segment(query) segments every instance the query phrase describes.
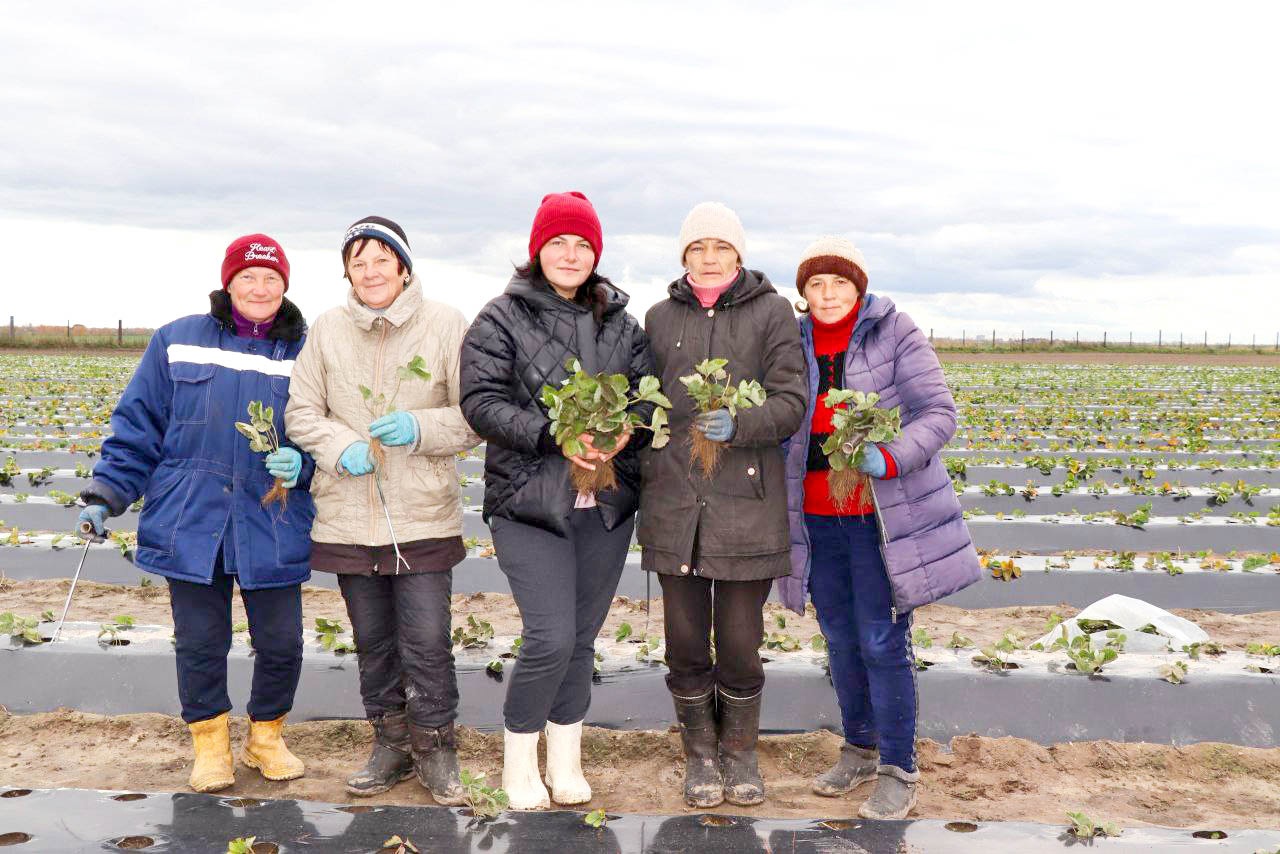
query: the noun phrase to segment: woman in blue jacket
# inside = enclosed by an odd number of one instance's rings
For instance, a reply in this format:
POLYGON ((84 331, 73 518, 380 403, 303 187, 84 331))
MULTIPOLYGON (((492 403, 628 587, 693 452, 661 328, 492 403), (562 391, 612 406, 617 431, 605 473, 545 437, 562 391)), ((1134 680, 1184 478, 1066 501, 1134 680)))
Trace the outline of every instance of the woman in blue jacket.
POLYGON ((138 525, 137 567, 167 577, 174 622, 178 683, 183 717, 191 730, 196 758, 189 782, 195 791, 217 791, 235 783, 230 742, 226 658, 232 644, 231 607, 233 582, 240 586, 255 654, 251 695, 247 708, 251 724, 241 760, 271 780, 295 779, 304 773, 304 764, 289 751, 282 738, 285 715, 291 709, 302 665, 301 584, 309 578, 310 532, 314 511, 308 488, 314 463, 287 443, 264 458, 233 425, 248 420, 247 408, 254 400, 273 408, 276 432, 282 438, 292 365, 303 344, 306 326, 300 311, 282 295, 288 288, 289 263, 280 245, 265 234, 237 238, 227 249, 222 266, 222 289, 210 293, 210 313, 181 318, 158 329, 111 417, 112 435, 104 441, 91 485, 80 496, 87 505, 79 516, 101 536, 108 516, 118 515, 141 496, 145 499, 138 525), (261 502, 277 478, 289 490, 285 504, 261 502))

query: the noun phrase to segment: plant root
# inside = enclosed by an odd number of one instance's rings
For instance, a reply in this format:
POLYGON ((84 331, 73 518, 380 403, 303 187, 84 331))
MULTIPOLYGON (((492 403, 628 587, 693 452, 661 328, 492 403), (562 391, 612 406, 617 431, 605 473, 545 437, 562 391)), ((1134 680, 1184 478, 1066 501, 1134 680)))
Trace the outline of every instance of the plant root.
POLYGON ((694 428, 691 432, 690 442, 691 446, 690 463, 697 462, 705 478, 711 478, 718 468, 721 454, 724 448, 724 444, 707 438, 701 431, 694 428))
POLYGON ((281 478, 276 478, 272 488, 261 500, 261 503, 264 508, 273 503, 278 503, 282 510, 287 509, 288 497, 289 490, 284 486, 284 482, 281 478))
POLYGON ((592 463, 597 467, 593 470, 587 470, 570 463, 570 477, 575 489, 582 494, 598 493, 618 488, 613 460, 602 461, 596 460, 592 463))
POLYGON ((373 464, 376 471, 381 471, 386 463, 386 452, 380 440, 372 437, 369 442, 369 456, 373 464))
MULTIPOLYGON (((860 490, 870 489, 868 474, 852 469, 847 469, 838 471, 833 469, 828 471, 827 480, 829 492, 833 503, 838 510, 845 511, 856 509, 853 500, 860 490)), ((864 492, 862 501, 858 502, 858 507, 871 503, 864 492)))

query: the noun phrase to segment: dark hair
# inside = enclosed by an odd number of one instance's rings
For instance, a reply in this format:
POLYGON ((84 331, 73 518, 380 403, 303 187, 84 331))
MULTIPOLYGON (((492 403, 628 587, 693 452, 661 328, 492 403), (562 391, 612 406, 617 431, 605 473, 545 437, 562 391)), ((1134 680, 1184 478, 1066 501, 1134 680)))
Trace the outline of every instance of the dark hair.
POLYGON ((349 244, 343 254, 344 278, 349 278, 347 270, 351 258, 361 253, 366 247, 369 242, 375 242, 397 260, 397 274, 402 275, 405 271, 405 266, 399 255, 391 245, 381 239, 373 237, 363 237, 355 239, 349 244))
MULTIPOLYGON (((577 288, 572 302, 591 309, 597 324, 602 323, 608 300, 606 289, 601 284, 611 284, 608 279, 593 271, 583 284, 577 288)), ((543 282, 550 288, 550 283, 542 272, 539 259, 533 258, 524 264, 515 266, 516 275, 534 282, 543 282)))

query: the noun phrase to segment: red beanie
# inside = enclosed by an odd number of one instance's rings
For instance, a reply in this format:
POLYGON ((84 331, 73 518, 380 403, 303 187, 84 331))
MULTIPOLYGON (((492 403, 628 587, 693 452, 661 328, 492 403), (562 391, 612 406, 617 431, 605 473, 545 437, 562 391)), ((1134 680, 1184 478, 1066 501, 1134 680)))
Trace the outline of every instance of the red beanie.
POLYGON ((227 247, 221 269, 222 281, 224 290, 229 287, 229 283, 238 272, 249 267, 266 267, 275 270, 282 276, 286 290, 288 289, 290 265, 280 244, 268 235, 258 233, 243 236, 235 240, 227 247))
POLYGON ((545 195, 534 218, 529 243, 529 260, 535 260, 542 247, 553 237, 563 234, 571 234, 580 236, 587 240, 596 255, 593 269, 598 265, 603 248, 602 229, 597 214, 585 195, 577 191, 545 195))

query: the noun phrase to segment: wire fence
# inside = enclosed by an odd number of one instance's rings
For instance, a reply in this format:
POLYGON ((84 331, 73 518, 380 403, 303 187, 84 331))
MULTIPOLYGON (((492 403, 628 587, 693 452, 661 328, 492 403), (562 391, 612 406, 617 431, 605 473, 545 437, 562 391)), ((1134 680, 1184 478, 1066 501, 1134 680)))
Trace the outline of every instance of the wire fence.
POLYGON ((957 337, 952 330, 939 335, 932 327, 929 331, 929 342, 938 350, 960 350, 978 352, 985 350, 1005 351, 1088 350, 1225 352, 1280 352, 1280 331, 1271 339, 1261 339, 1255 334, 1240 336, 1228 332, 1225 338, 1211 336, 1207 330, 1191 333, 1160 330, 1135 335, 1132 331, 1117 334, 1106 331, 1082 334, 1079 330, 1061 334, 1054 330, 1028 335, 1025 330, 1002 332, 996 328, 981 331, 961 330, 957 337))
POLYGON ((114 327, 90 327, 68 321, 65 326, 28 324, 18 325, 14 316, 10 316, 7 331, 0 332, 0 347, 31 349, 72 348, 117 349, 142 349, 147 345, 155 330, 143 327, 126 327, 120 319, 114 327))

